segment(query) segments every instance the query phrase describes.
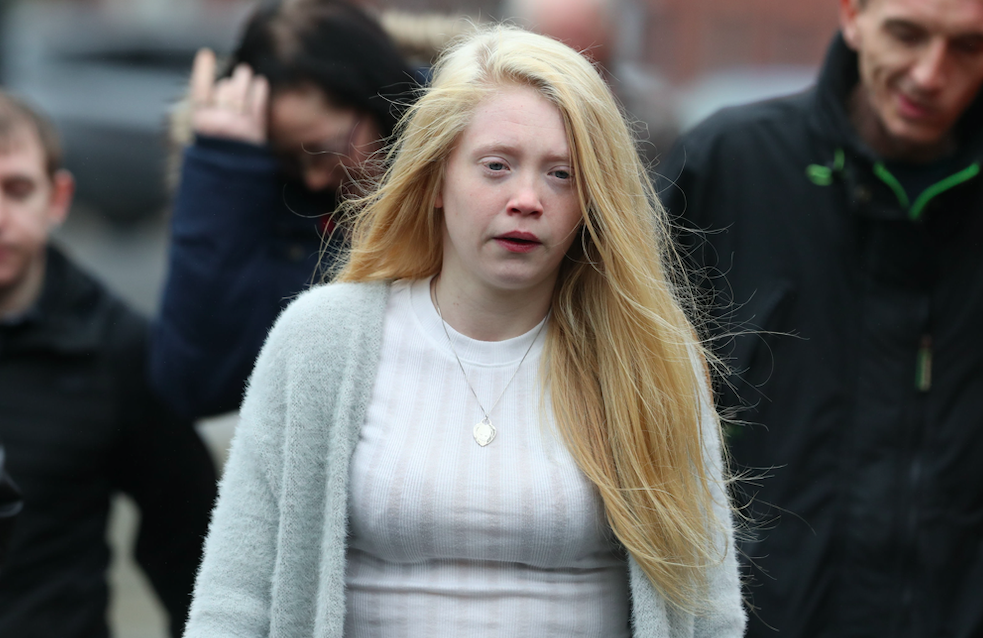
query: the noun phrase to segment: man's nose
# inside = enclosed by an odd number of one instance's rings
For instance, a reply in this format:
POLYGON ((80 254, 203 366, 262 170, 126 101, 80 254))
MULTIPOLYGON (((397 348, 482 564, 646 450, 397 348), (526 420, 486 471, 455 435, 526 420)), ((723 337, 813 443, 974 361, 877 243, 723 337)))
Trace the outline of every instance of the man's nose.
POLYGON ((927 92, 932 92, 944 88, 947 62, 947 44, 944 39, 940 38, 931 41, 920 53, 911 72, 911 76, 915 83, 917 89, 927 92))

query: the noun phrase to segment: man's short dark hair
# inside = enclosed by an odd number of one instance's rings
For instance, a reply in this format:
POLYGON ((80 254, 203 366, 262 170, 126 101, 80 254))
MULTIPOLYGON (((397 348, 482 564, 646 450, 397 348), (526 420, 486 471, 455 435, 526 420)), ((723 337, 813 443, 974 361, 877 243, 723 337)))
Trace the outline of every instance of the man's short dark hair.
POLYGON ((7 151, 19 131, 26 127, 32 130, 37 136, 44 154, 45 166, 48 176, 53 176, 62 167, 63 153, 60 140, 56 128, 49 118, 22 99, 0 90, 0 151, 7 151))

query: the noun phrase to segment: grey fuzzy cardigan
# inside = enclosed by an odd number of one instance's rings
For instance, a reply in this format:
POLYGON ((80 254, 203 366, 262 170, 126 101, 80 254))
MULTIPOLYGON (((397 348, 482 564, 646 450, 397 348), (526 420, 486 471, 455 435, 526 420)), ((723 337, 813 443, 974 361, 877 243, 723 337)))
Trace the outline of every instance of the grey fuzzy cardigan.
MULTIPOLYGON (((269 335, 252 374, 210 526, 185 636, 191 638, 309 637, 342 638, 346 611, 345 579, 349 465, 370 398, 379 361, 389 288, 388 284, 336 284, 313 288, 286 308, 269 335)), ((711 568, 709 576, 711 612, 697 617, 668 606, 633 559, 629 559, 633 637, 741 637, 745 620, 732 538, 721 539, 729 547, 724 562, 711 568)), ((711 452, 719 469, 719 446, 711 452)), ((721 520, 730 521, 728 510, 720 509, 721 520)))

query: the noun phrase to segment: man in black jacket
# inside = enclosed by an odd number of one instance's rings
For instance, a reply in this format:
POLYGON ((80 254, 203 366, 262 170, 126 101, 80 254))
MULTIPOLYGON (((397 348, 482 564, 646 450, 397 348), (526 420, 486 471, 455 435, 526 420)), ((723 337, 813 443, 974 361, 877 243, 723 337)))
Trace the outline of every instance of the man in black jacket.
POLYGON ((109 636, 106 624, 108 547, 105 539, 111 494, 120 489, 133 497, 143 514, 135 554, 170 615, 172 635, 178 636, 183 628, 215 488, 215 474, 210 457, 190 423, 171 417, 151 395, 146 377, 147 324, 47 242, 49 233, 67 214, 73 191, 72 176, 60 168, 60 148, 50 123, 20 101, 0 93, 0 434, 5 450, 5 467, 23 492, 23 508, 15 522, 6 559, 0 570, 0 636, 27 638, 109 636))
POLYGON ((22 493, 5 470, 5 450, 0 440, 0 567, 3 564, 13 524, 23 505, 22 493))
POLYGON ((749 575, 750 636, 970 637, 983 635, 983 247, 983 0, 840 0, 842 32, 833 41, 816 86, 804 94, 722 111, 681 138, 664 167, 661 193, 671 213, 698 231, 681 237, 716 308, 711 335, 735 374, 718 388, 720 403, 737 414, 727 431, 735 465, 763 477, 742 487, 754 525, 742 547, 749 575))

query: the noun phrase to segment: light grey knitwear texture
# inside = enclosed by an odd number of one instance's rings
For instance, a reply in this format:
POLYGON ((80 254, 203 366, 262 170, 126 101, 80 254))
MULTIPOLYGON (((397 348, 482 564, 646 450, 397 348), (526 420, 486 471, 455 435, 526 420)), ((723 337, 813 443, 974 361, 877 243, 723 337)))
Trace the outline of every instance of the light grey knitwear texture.
MULTIPOLYGON (((191 638, 307 637, 342 638, 346 612, 345 565, 350 462, 371 394, 381 350, 388 283, 320 285, 304 294, 285 310, 268 336, 251 378, 209 530, 185 636, 191 638)), ((635 561, 629 558, 633 636, 660 638, 727 638, 743 636, 744 620, 733 539, 720 537, 720 547, 728 547, 725 560, 709 569, 709 613, 695 617, 672 608, 652 585, 635 561)), ((713 436, 707 452, 718 472, 721 465, 719 443, 713 436)), ((722 486, 716 492, 721 520, 730 521, 722 486)))

